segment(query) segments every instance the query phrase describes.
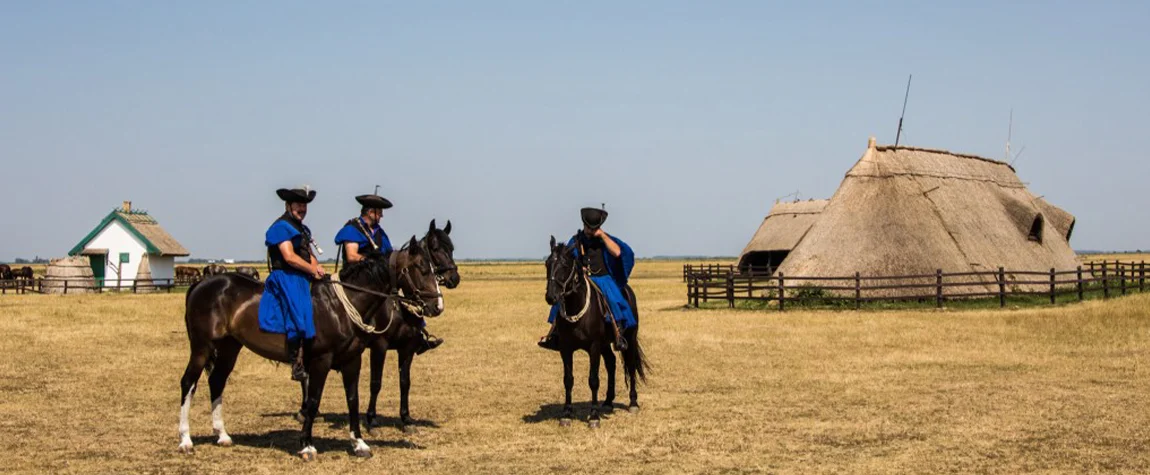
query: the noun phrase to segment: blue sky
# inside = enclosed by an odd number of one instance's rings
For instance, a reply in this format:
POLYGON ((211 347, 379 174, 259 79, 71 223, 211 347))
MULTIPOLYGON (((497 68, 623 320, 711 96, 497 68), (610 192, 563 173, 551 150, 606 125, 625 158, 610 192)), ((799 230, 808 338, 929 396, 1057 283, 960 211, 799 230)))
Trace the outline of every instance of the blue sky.
POLYGON ((893 143, 908 73, 914 75, 902 143, 1002 158, 1010 109, 1014 110, 1013 149, 1025 148, 1015 167, 1034 192, 1077 215, 1073 247, 1080 249, 1150 249, 1148 209, 1150 78, 1150 4, 1131 2, 674 2, 195 2, 43 2, 0 2, 0 155, 5 206, 0 209, 0 259, 62 256, 123 199, 147 209, 197 257, 260 258, 264 229, 283 209, 273 190, 306 182, 319 191, 307 221, 327 249, 340 225, 359 211, 352 197, 374 188, 396 203, 383 223, 394 241, 423 233, 430 219, 452 220, 459 258, 542 257, 549 234, 570 235, 578 226, 578 208, 605 202, 612 215, 604 228, 630 242, 640 255, 737 255, 775 199, 799 191, 802 197, 830 197, 873 134, 880 143, 893 143))

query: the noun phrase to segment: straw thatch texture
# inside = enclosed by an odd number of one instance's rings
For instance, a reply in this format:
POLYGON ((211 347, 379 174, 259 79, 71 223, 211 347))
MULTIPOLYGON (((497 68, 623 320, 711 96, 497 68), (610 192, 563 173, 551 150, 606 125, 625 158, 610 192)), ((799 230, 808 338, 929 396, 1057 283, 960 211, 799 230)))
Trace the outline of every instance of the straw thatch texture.
POLYGON ((191 253, 171 236, 168 232, 164 230, 154 218, 147 214, 142 212, 130 212, 116 211, 117 214, 134 228, 149 241, 159 250, 159 254, 165 256, 187 256, 191 253))
POLYGON ((149 255, 148 254, 144 254, 141 259, 137 271, 135 283, 135 291, 141 293, 156 291, 154 283, 150 280, 152 277, 149 255))
POLYGON ((815 222, 829 200, 809 200, 804 201, 776 203, 771 209, 752 238, 740 254, 739 264, 741 268, 749 265, 756 253, 787 252, 795 248, 815 222))
MULTIPOLYGON (((994 160, 936 150, 902 147, 871 147, 850 171, 814 225, 778 270, 786 275, 831 277, 853 276, 856 271, 865 276, 927 275, 941 269, 945 272, 992 271, 1000 266, 1017 271, 1073 270, 1079 263, 1064 234, 1053 226, 1066 220, 1065 216, 1041 218, 1042 242, 1028 238, 1037 218, 1054 207, 1042 205, 1026 188, 1009 165, 994 160)), ((943 291, 949 294, 991 290, 993 278, 983 277, 986 287, 948 288, 943 291)), ((879 295, 923 294, 920 289, 875 292, 879 295)), ((933 277, 922 281, 933 284, 933 277)))
POLYGON ((93 272, 90 266, 89 258, 85 256, 72 256, 64 258, 51 260, 46 270, 46 274, 43 280, 43 292, 48 293, 65 293, 65 281, 67 281, 67 294, 95 292, 95 282, 93 272))

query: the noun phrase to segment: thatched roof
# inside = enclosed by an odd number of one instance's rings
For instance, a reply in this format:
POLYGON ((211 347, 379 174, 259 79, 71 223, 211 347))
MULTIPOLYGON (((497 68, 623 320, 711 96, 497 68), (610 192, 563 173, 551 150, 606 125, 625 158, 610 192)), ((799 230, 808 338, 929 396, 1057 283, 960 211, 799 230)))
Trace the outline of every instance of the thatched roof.
MULTIPOLYGON (((1066 238, 1074 217, 1031 194, 1008 164, 986 158, 929 149, 872 145, 852 168, 811 229, 783 263, 778 271, 795 276, 852 276, 856 271, 865 276, 883 276, 933 274, 936 269, 953 272, 997 270, 1000 265, 1011 271, 1074 270, 1078 261, 1066 238), (1038 231, 1042 241, 1031 240, 1031 229, 1038 231)), ((973 289, 954 289, 951 293, 969 292, 973 289)))
POLYGON ((108 215, 86 236, 70 251, 68 255, 77 255, 83 253, 86 245, 90 242, 108 225, 114 221, 120 222, 129 232, 143 243, 149 253, 164 256, 187 256, 191 253, 161 227, 157 221, 145 211, 117 208, 108 215))
POLYGON ((802 239, 814 223, 828 202, 826 199, 775 203, 750 241, 740 254, 740 263, 749 252, 789 251, 794 248, 802 239))

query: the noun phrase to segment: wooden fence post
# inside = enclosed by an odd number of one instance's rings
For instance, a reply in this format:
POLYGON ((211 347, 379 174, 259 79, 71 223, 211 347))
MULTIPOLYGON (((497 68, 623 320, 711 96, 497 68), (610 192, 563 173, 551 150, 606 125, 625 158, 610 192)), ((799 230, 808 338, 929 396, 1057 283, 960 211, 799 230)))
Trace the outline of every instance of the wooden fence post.
POLYGON ((733 270, 728 270, 726 281, 726 285, 727 297, 729 308, 735 308, 734 291, 734 287, 733 270))
POLYGON ((1056 303, 1055 283, 1056 281, 1056 269, 1051 267, 1050 272, 1050 302, 1052 305, 1056 303))
POLYGON ((1000 304, 1000 308, 1005 308, 1005 276, 1004 267, 999 266, 998 274, 999 296, 1000 304))
POLYGON ((1121 295, 1126 295, 1126 280, 1127 276, 1126 271, 1126 266, 1116 263, 1119 267, 1120 287, 1121 291, 1121 295))
POLYGON ((68 282, 69 282, 67 278, 65 278, 64 283, 63 289, 63 293, 65 296, 68 292, 68 282))
POLYGON ((943 277, 941 269, 936 269, 936 308, 942 308, 943 304, 943 277))
POLYGON ((692 283, 691 286, 691 292, 688 296, 689 302, 690 303, 692 296, 694 300, 693 304, 695 308, 699 308, 699 291, 698 276, 696 273, 692 273, 690 277, 692 283))
POLYGON ((1145 262, 1144 260, 1140 262, 1139 275, 1139 291, 1142 292, 1144 291, 1145 275, 1145 262))
POLYGON ((753 270, 748 274, 748 283, 747 281, 748 289, 748 296, 747 294, 748 299, 753 299, 754 283, 754 278, 755 274, 753 270))
POLYGON ((1080 302, 1084 300, 1083 286, 1082 267, 1080 264, 1077 268, 1077 288, 1078 298, 1080 302))
POLYGON ((861 306, 861 280, 860 273, 856 271, 855 278, 855 309, 859 310, 861 306))
POLYGON ((778 275, 778 303, 779 311, 781 312, 785 310, 785 290, 784 275, 780 272, 778 275))
POLYGON ((1108 266, 1105 260, 1102 264, 1102 278, 1104 295, 1104 299, 1108 299, 1109 295, 1109 289, 1108 266))
POLYGON ((1092 280, 1095 276, 1095 262, 1090 260, 1089 265, 1089 269, 1092 280))

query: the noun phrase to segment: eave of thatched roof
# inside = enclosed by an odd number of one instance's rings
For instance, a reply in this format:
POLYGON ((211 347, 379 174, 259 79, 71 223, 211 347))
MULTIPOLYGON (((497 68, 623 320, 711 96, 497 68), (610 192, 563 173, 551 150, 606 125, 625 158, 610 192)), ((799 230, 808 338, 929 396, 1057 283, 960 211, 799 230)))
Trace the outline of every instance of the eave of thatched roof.
POLYGON ((772 208, 748 244, 740 254, 742 256, 750 252, 777 251, 786 251, 794 248, 815 222, 828 201, 824 199, 793 202, 776 203, 772 208))

